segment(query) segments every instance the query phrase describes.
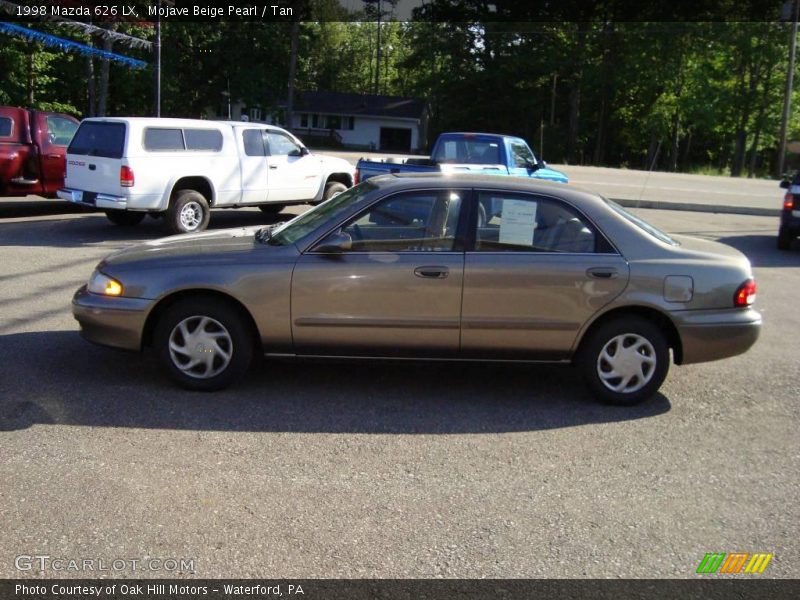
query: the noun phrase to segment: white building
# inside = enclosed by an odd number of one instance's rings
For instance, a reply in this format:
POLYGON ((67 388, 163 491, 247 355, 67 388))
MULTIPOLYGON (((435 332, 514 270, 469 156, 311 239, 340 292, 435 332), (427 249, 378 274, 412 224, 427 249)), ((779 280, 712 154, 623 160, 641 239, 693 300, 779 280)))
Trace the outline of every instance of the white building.
POLYGON ((426 146, 427 106, 425 102, 417 99, 379 95, 369 95, 318 91, 299 93, 293 109, 293 118, 289 128, 308 144, 312 139, 329 138, 345 147, 407 153, 424 150, 426 146))

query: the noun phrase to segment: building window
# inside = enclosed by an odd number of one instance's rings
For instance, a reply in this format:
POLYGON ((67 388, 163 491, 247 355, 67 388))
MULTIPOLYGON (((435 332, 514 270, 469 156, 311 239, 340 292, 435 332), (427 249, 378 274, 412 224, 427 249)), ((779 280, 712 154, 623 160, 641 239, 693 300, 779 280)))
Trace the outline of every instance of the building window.
POLYGON ((342 129, 342 118, 337 115, 327 115, 327 129, 342 129))
POLYGON ((347 116, 349 117, 345 117, 345 129, 352 130, 354 129, 354 117, 352 116, 347 116))
POLYGON ((319 115, 317 114, 313 114, 312 117, 312 127, 315 128, 319 127, 319 115))
POLYGON ((249 109, 249 116, 251 121, 261 121, 262 116, 262 112, 260 108, 254 107, 249 109))
POLYGON ((302 113, 300 117, 300 126, 306 128, 308 127, 309 117, 310 116, 306 113, 302 113))

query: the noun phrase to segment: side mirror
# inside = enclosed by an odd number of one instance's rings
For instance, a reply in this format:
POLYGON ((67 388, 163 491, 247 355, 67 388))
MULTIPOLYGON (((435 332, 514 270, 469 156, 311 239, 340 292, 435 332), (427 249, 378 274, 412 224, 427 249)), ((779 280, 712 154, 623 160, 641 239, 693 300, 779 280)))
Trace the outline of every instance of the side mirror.
POLYGON ((529 173, 532 173, 543 167, 543 162, 538 163, 534 163, 530 161, 526 161, 526 167, 529 173))
POLYGON ((305 156, 311 153, 310 152, 305 146, 302 146, 300 150, 300 156, 305 156))
POLYGON ((325 237, 312 251, 316 253, 333 254, 341 254, 341 253, 352 249, 352 237, 347 233, 339 230, 325 237))
POLYGON ((779 184, 780 188, 785 189, 789 189, 791 185, 791 182, 787 179, 783 179, 779 184))

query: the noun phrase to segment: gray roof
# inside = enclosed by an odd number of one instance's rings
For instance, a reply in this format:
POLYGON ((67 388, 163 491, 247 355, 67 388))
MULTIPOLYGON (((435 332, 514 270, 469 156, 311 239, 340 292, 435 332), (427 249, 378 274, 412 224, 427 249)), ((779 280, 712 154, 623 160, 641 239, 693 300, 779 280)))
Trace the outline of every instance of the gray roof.
POLYGON ((300 111, 331 114, 352 115, 414 119, 420 119, 425 109, 425 102, 419 99, 380 95, 373 95, 319 91, 300 92, 298 101, 294 107, 294 111, 300 111))

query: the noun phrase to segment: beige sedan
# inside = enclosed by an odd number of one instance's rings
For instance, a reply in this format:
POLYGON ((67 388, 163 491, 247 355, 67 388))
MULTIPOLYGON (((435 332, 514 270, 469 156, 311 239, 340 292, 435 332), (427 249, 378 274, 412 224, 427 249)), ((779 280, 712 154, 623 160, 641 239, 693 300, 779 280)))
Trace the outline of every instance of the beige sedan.
POLYGON ((756 289, 748 258, 726 245, 684 237, 670 237, 599 196, 568 186, 515 178, 434 175, 372 178, 284 224, 169 237, 131 247, 105 258, 73 299, 73 311, 84 337, 96 343, 132 350, 153 349, 167 373, 181 386, 199 390, 219 390, 244 375, 255 352, 271 356, 303 356, 398 359, 540 361, 575 363, 598 400, 629 405, 653 395, 664 381, 671 360, 678 364, 715 360, 743 353, 757 340, 762 318, 752 307, 756 289))

